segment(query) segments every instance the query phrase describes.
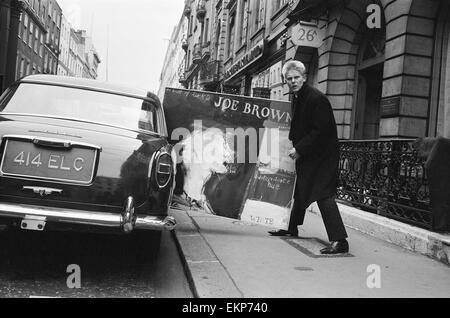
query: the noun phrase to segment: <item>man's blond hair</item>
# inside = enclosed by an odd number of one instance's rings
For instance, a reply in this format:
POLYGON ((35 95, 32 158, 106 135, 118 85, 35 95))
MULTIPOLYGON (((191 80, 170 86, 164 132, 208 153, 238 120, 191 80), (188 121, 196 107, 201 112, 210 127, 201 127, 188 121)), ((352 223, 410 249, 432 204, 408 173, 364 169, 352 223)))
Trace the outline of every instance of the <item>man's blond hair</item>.
POLYGON ((283 81, 285 80, 287 72, 291 70, 295 70, 299 72, 304 76, 306 75, 306 69, 303 63, 297 60, 292 60, 285 63, 282 69, 282 77, 283 81))

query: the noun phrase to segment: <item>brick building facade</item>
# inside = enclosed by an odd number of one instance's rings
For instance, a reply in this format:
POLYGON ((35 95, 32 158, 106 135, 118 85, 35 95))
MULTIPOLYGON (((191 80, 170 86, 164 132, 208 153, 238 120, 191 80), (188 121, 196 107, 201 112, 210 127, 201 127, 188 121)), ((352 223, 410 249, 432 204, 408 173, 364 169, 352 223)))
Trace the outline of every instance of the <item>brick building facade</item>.
POLYGON ((83 30, 77 31, 72 29, 66 20, 62 37, 62 11, 56 0, 0 0, 0 93, 16 80, 27 75, 40 73, 66 75, 93 78, 97 78, 97 70, 100 59, 92 43, 92 39, 83 30))

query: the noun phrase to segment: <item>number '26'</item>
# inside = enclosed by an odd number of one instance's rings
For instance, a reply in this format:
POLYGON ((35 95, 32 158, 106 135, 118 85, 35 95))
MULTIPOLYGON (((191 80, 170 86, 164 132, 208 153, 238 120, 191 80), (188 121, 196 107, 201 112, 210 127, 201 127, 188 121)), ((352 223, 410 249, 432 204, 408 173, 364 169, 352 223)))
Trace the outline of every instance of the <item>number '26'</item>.
POLYGON ((310 30, 306 31, 305 29, 301 28, 300 29, 300 40, 305 41, 303 40, 311 41, 309 42, 314 41, 314 40, 317 35, 317 31, 315 30, 310 30))

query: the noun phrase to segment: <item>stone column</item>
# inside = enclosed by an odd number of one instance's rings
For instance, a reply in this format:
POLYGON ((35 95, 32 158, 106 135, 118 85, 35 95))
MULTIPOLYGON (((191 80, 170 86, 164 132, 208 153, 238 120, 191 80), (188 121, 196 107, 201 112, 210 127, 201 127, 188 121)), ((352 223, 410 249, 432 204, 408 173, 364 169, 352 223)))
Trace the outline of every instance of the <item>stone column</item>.
POLYGON ((6 72, 7 54, 8 43, 9 35, 10 13, 10 0, 0 0, 0 59, 0 93, 3 92, 6 72))
POLYGON ((16 79, 16 65, 17 57, 18 39, 19 25, 20 21, 20 17, 22 10, 22 3, 17 0, 12 0, 11 3, 10 17, 9 34, 9 39, 7 55, 6 73, 4 86, 6 87, 13 83, 16 79))

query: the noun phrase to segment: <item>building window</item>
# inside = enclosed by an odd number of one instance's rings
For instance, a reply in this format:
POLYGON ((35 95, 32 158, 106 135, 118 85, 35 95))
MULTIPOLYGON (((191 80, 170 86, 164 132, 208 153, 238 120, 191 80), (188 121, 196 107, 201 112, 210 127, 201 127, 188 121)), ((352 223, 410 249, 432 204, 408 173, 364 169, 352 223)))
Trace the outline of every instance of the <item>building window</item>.
POLYGON ((19 78, 20 70, 20 53, 21 52, 17 51, 16 69, 15 79, 17 80, 19 78))
POLYGON ((230 15, 230 19, 228 35, 228 43, 227 56, 230 57, 232 56, 234 48, 235 30, 235 16, 236 16, 235 12, 230 15))
POLYGON ((30 23, 30 29, 29 36, 28 41, 29 39, 28 44, 31 49, 33 44, 34 30, 34 25, 31 21, 30 23))
POLYGON ((21 58, 20 67, 19 74, 19 78, 22 78, 24 76, 25 66, 25 61, 23 57, 21 58))
POLYGON ((289 2, 289 0, 275 0, 274 6, 273 9, 273 14, 274 14, 281 8, 289 2))
MULTIPOLYGON (((23 32, 23 25, 22 18, 20 18, 19 29, 18 37, 21 38, 22 38, 23 32)), ((22 15, 19 16, 22 17, 22 15)))
POLYGON ((44 42, 44 35, 42 32, 40 35, 40 46, 39 55, 42 59, 43 56, 44 42))
POLYGON ((220 40, 220 36, 222 31, 222 20, 220 19, 218 19, 215 32, 215 41, 216 57, 217 60, 220 60, 220 53, 219 46, 221 42, 220 40))
POLYGON ((254 27, 254 32, 258 31, 261 27, 262 28, 265 22, 265 4, 264 0, 256 0, 255 3, 255 11, 254 9, 255 14, 254 27))
POLYGON ((241 46, 245 44, 247 39, 248 18, 248 13, 249 9, 248 4, 249 6, 249 2, 248 0, 244 0, 242 3, 241 14, 240 12, 241 29, 239 42, 241 46))
POLYGON ((26 72, 25 70, 25 75, 29 75, 31 71, 31 65, 29 61, 27 61, 26 72))
POLYGON ((38 54, 39 42, 39 29, 37 28, 35 28, 35 33, 34 46, 34 50, 36 54, 38 54))
POLYGON ((209 18, 207 18, 206 21, 205 26, 205 30, 204 43, 207 43, 209 39, 209 18))
POLYGON ((22 38, 25 43, 27 43, 28 35, 28 17, 25 13, 24 15, 24 19, 23 34, 22 38))

